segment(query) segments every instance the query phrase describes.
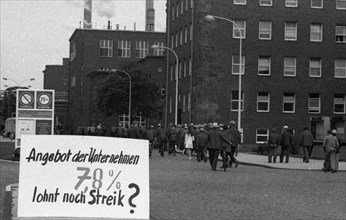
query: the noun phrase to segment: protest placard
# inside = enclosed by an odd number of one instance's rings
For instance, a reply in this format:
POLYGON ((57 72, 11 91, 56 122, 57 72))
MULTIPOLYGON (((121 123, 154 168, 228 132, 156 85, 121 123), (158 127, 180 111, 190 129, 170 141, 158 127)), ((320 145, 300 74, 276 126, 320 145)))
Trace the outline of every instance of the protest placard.
POLYGON ((18 204, 18 217, 75 217, 110 218, 149 219, 149 171, 148 140, 118 138, 81 136, 23 135, 21 151, 18 204))

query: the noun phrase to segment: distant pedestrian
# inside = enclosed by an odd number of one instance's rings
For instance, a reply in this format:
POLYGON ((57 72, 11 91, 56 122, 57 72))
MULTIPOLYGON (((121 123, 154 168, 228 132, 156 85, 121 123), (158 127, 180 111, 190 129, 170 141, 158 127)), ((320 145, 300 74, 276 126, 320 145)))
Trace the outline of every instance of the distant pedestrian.
POLYGON ((104 136, 105 134, 105 130, 104 132, 105 129, 102 125, 101 121, 96 127, 95 131, 95 135, 98 136, 104 136))
POLYGON ((116 127, 115 133, 115 137, 125 137, 125 130, 122 123, 118 123, 120 124, 116 127))
POLYGON ((164 157, 164 151, 166 150, 167 144, 167 140, 166 131, 162 126, 161 128, 161 124, 159 123, 156 131, 157 135, 156 134, 158 144, 159 146, 159 152, 162 157, 164 157))
POLYGON ((333 129, 330 134, 325 137, 323 143, 323 147, 325 150, 325 164, 324 171, 327 172, 328 170, 328 162, 327 162, 329 159, 329 163, 330 169, 332 173, 336 172, 335 167, 335 163, 336 159, 335 156, 337 148, 339 148, 339 142, 336 136, 336 131, 337 130, 333 129))
POLYGON ((208 138, 209 147, 208 145, 209 159, 212 171, 216 171, 217 164, 220 151, 221 147, 221 140, 219 127, 217 122, 212 123, 212 127, 209 131, 208 138))
POLYGON ((177 130, 175 125, 172 125, 168 131, 167 129, 168 146, 168 153, 170 156, 172 153, 174 157, 176 154, 177 138, 177 130))
POLYGON ((141 139, 141 134, 138 126, 138 122, 136 121, 135 120, 129 129, 128 132, 128 138, 137 139, 141 139))
POLYGON ((208 138, 208 134, 206 130, 205 131, 204 126, 201 126, 199 129, 199 131, 196 138, 197 152, 197 160, 198 162, 202 160, 204 160, 204 162, 207 162, 207 152, 208 138))
POLYGON ((268 163, 272 163, 270 162, 276 163, 276 159, 278 154, 278 150, 280 143, 280 138, 278 133, 277 133, 275 128, 272 128, 270 135, 269 133, 268 146, 268 163))
POLYGON ((335 161, 335 172, 339 171, 339 167, 340 153, 340 149, 342 145, 341 140, 338 136, 336 136, 338 140, 339 145, 340 146, 336 148, 335 161))
POLYGON ((232 139, 233 141, 231 147, 231 153, 230 168, 232 165, 232 163, 235 163, 235 167, 237 168, 239 163, 235 156, 238 155, 239 145, 240 147, 241 141, 241 135, 240 131, 236 128, 236 124, 235 121, 230 121, 229 125, 229 129, 227 130, 231 135, 233 139, 232 139))
POLYGON ((192 158, 193 142, 194 141, 193 130, 192 132, 193 128, 192 126, 189 126, 187 131, 185 135, 184 144, 185 144, 185 148, 187 151, 189 159, 190 161, 192 158))
POLYGON ((303 148, 303 162, 309 163, 309 156, 310 148, 312 147, 313 143, 313 136, 312 134, 307 127, 304 127, 304 131, 302 133, 300 137, 299 145, 303 148))
POLYGON ((228 127, 227 125, 223 125, 222 130, 220 130, 221 143, 221 147, 220 154, 223 160, 223 164, 221 168, 223 168, 225 172, 227 167, 228 169, 228 163, 229 159, 231 162, 229 163, 232 163, 232 156, 231 154, 232 150, 232 146, 233 138, 230 132, 228 132, 228 127))
POLYGON ((288 163, 289 161, 289 151, 292 145, 293 141, 293 137, 290 131, 288 131, 288 127, 286 124, 283 128, 283 130, 281 136, 281 148, 280 159, 280 163, 282 163, 284 158, 285 155, 286 157, 286 161, 284 162, 288 163))

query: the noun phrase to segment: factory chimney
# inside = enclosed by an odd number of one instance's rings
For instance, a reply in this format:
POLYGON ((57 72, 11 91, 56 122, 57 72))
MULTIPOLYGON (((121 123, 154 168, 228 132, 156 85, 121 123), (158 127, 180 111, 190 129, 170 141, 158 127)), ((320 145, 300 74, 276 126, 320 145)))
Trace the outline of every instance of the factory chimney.
POLYGON ((91 20, 92 16, 92 0, 84 0, 84 17, 83 28, 86 29, 90 29, 92 26, 91 20))
POLYGON ((153 1, 155 0, 146 0, 146 31, 154 32, 155 16, 154 2, 153 1))

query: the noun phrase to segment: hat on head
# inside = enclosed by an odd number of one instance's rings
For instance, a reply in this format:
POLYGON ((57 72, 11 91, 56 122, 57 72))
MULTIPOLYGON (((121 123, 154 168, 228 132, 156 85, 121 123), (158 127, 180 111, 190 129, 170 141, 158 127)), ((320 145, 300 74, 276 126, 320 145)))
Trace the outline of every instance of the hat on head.
POLYGON ((232 122, 231 120, 229 124, 231 125, 235 125, 235 121, 232 120, 232 122))
POLYGON ((288 129, 288 126, 286 125, 282 127, 284 128, 282 129, 288 129))
POLYGON ((215 121, 212 125, 213 128, 217 128, 218 127, 218 123, 216 122, 215 121))
POLYGON ((336 134, 337 132, 334 128, 331 132, 332 134, 336 134))

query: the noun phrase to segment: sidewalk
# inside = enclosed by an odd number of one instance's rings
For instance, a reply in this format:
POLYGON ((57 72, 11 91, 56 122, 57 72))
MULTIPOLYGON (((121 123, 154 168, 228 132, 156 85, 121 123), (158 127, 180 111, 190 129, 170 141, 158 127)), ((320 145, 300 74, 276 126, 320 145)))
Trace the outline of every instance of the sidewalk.
MULTIPOLYGON (((309 163, 303 163, 302 158, 292 157, 289 158, 289 163, 280 163, 279 156, 277 158, 277 162, 275 163, 268 163, 268 156, 266 155, 261 155, 253 153, 247 153, 239 152, 237 158, 238 161, 239 159, 240 164, 249 165, 261 166, 264 167, 276 169, 281 169, 304 170, 311 170, 322 171, 324 161, 322 160, 315 159, 311 159, 310 158, 309 163)), ((346 162, 339 161, 339 167, 338 171, 345 172, 346 172, 346 162)), ((183 153, 183 151, 177 150, 177 153, 183 153)), ((219 160, 222 160, 220 156, 219 160)), ((195 154, 192 156, 196 156, 195 154)))
MULTIPOLYGON (((310 159, 308 163, 303 163, 302 158, 290 157, 289 159, 289 163, 282 163, 278 162, 274 163, 268 163, 268 156, 264 155, 259 155, 247 153, 242 153, 240 152, 237 157, 237 158, 240 162, 240 164, 245 164, 261 166, 270 168, 283 169, 307 170, 316 170, 321 171, 323 167, 323 160, 310 159)), ((341 171, 345 172, 346 170, 346 162, 339 162, 339 171, 341 171)), ((277 158, 277 161, 279 161, 279 158, 277 158)))

